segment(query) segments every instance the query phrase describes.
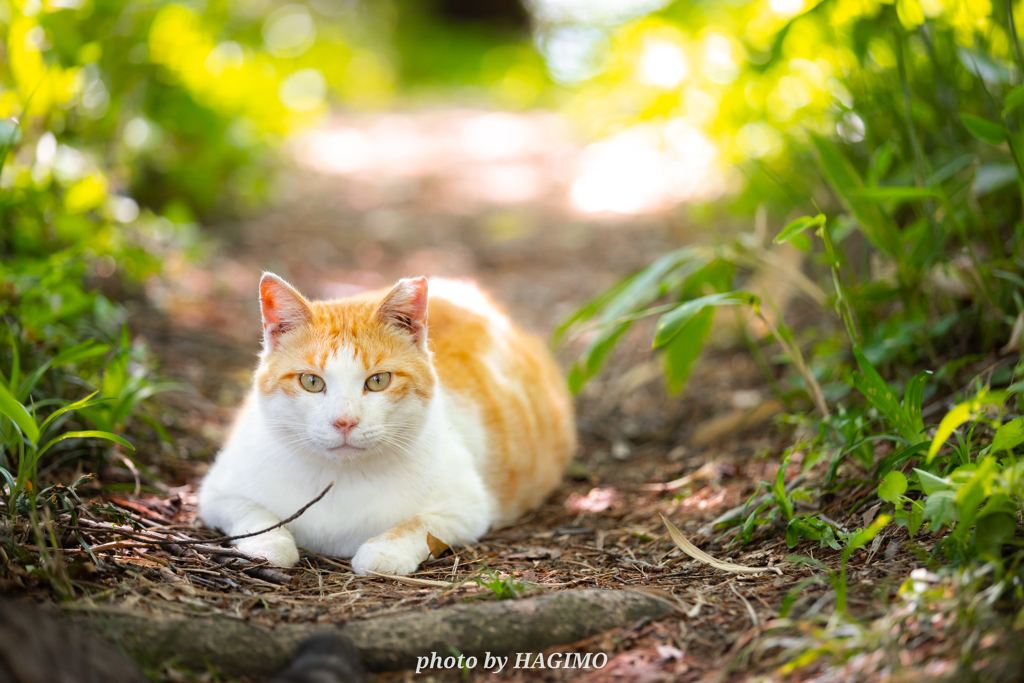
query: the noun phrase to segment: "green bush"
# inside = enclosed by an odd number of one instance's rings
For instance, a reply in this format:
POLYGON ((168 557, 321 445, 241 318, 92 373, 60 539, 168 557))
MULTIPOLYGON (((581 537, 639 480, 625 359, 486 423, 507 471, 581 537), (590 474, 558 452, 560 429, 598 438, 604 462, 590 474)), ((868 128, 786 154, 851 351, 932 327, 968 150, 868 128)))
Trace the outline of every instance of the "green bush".
MULTIPOLYGON (((862 4, 841 1, 819 3, 790 18, 771 21, 751 8, 679 2, 622 30, 618 59, 628 59, 658 27, 670 26, 691 36, 727 16, 748 58, 726 84, 705 82, 707 72, 694 74, 692 82, 717 89, 721 112, 706 128, 747 171, 748 184, 732 207, 740 216, 760 205, 776 218, 811 213, 790 222, 775 239, 808 252, 810 273, 829 294, 821 326, 794 332, 756 296, 734 289, 739 278, 768 264, 771 250, 750 234, 724 238, 715 246, 689 246, 661 258, 594 299, 562 327, 588 339, 570 377, 575 390, 598 373, 622 334, 639 318, 660 315, 652 345, 663 352, 668 388, 681 389, 708 333, 715 310, 725 304, 749 307, 767 325, 790 365, 780 385, 770 373, 767 379, 814 438, 793 447, 804 451, 804 469, 827 462, 825 479, 816 490, 764 483, 772 498, 728 525, 741 543, 779 521, 791 548, 806 539, 839 549, 855 537, 813 514, 795 512, 794 498, 835 492, 854 483, 873 482, 894 523, 907 528, 912 540, 922 527, 945 534, 933 553, 957 565, 994 560, 1010 571, 1024 559, 1016 533, 1024 507, 1022 478, 1019 363, 961 385, 956 376, 965 363, 1002 353, 1019 353, 1024 310, 1024 225, 1022 219, 1021 117, 1024 109, 1024 58, 1008 6, 964 2, 928 3, 928 15, 915 0, 862 4), (932 431, 921 416, 924 398, 948 395, 958 403, 932 431), (803 83, 807 97, 801 106, 784 111, 780 91, 803 83), (815 89, 808 61, 832 75, 815 89), (750 126, 771 142, 753 149, 750 126), (876 443, 891 442, 891 452, 876 457, 876 443)), ((644 117, 688 116, 684 102, 661 92, 658 110, 645 110, 644 117)), ((833 576, 845 592, 845 575, 833 576)))

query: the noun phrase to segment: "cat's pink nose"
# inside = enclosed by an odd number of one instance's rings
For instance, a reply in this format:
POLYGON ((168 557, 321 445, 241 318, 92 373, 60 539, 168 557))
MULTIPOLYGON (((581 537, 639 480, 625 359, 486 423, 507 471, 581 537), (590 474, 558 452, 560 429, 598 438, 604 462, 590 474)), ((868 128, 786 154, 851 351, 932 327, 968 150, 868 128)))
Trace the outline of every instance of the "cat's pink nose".
POLYGON ((344 417, 336 420, 332 423, 335 427, 343 436, 347 436, 357 426, 359 422, 358 418, 352 417, 344 417))

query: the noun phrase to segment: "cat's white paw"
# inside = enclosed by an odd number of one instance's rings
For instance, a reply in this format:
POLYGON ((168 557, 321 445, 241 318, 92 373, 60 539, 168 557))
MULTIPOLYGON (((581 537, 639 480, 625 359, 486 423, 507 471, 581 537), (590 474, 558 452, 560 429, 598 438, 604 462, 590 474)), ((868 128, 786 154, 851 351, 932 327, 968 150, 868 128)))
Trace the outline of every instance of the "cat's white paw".
POLYGON ((352 568, 358 575, 367 575, 368 571, 396 575, 408 575, 415 571, 425 557, 420 557, 409 548, 407 543, 396 542, 378 541, 364 543, 359 549, 351 561, 352 568))
POLYGON ((239 540, 235 542, 236 547, 249 554, 266 559, 272 565, 282 567, 292 567, 298 562, 299 556, 297 546, 289 533, 270 532, 253 537, 239 540))

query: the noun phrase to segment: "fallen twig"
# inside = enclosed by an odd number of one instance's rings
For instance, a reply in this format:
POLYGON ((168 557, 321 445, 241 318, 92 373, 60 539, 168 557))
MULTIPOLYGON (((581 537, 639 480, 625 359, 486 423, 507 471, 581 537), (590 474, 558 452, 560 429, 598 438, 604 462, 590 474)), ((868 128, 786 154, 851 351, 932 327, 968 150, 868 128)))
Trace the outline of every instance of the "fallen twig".
POLYGON ((275 584, 288 585, 294 583, 295 577, 263 565, 266 560, 235 548, 215 546, 203 541, 174 539, 170 540, 158 537, 151 532, 137 532, 133 529, 80 519, 79 524, 85 526, 65 528, 90 532, 115 533, 142 544, 158 546, 176 557, 186 557, 190 550, 208 556, 220 564, 234 563, 243 573, 275 584))

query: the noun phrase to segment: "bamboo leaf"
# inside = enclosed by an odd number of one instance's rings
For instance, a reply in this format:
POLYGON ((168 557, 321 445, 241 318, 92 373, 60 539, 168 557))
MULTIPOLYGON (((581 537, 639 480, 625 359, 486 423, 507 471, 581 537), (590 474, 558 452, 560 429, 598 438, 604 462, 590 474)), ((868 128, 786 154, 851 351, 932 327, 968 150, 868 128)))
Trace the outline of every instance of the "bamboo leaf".
POLYGON ((789 223, 774 239, 775 244, 780 244, 788 242, 798 235, 810 228, 825 226, 826 218, 822 213, 814 217, 806 216, 799 218, 789 223))
POLYGON ((857 389, 888 419, 891 424, 910 445, 923 441, 920 431, 915 426, 904 406, 899 404, 892 390, 859 349, 854 349, 854 354, 862 374, 854 374, 852 378, 857 389))
POLYGON ((688 301, 662 316, 658 321, 653 343, 653 349, 663 346, 672 340, 690 321, 695 316, 707 307, 725 305, 745 304, 751 305, 759 301, 755 295, 745 292, 726 292, 709 295, 688 301))
POLYGON ((912 187, 880 186, 860 189, 855 191, 857 195, 875 201, 894 201, 903 202, 924 199, 939 199, 942 195, 941 191, 935 188, 927 187, 912 187))
POLYGON ((666 346, 666 362, 665 371, 668 391, 674 394, 679 392, 683 387, 688 379, 693 362, 699 357, 712 324, 714 311, 712 307, 704 307, 684 325, 666 346))
POLYGON ((45 432, 45 430, 63 414, 83 409, 99 403, 112 401, 114 399, 93 399, 98 392, 95 391, 84 398, 62 407, 55 411, 47 417, 40 427, 40 432, 45 432))
POLYGON ((1013 88, 1006 96, 1004 100, 1004 106, 1001 114, 1004 116, 1017 110, 1024 104, 1024 85, 1020 85, 1013 88))
POLYGON ((1000 124, 992 122, 974 115, 966 113, 961 113, 960 116, 961 121, 965 127, 972 135, 981 140, 993 145, 999 145, 1006 141, 1008 133, 1005 127, 1000 124))
POLYGON ((106 431, 89 430, 83 431, 67 432, 49 441, 43 448, 39 450, 37 457, 41 457, 46 451, 58 442, 74 438, 99 438, 115 442, 126 447, 131 450, 135 450, 134 446, 122 437, 106 431))
POLYGON ((665 516, 661 515, 662 520, 668 531, 671 538, 680 550, 694 559, 707 564, 719 570, 735 573, 756 573, 768 571, 774 571, 781 576, 782 572, 778 567, 748 567, 729 562, 716 559, 698 548, 689 541, 676 526, 671 523, 665 516))
POLYGON ((0 412, 12 420, 34 446, 39 440, 39 429, 34 419, 4 384, 0 382, 0 412))

